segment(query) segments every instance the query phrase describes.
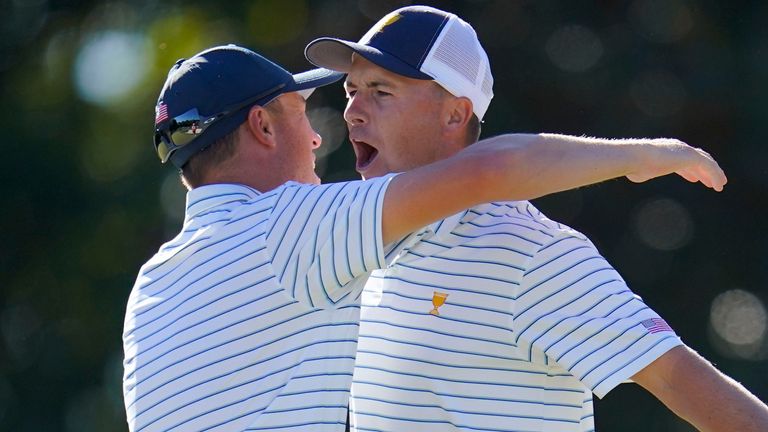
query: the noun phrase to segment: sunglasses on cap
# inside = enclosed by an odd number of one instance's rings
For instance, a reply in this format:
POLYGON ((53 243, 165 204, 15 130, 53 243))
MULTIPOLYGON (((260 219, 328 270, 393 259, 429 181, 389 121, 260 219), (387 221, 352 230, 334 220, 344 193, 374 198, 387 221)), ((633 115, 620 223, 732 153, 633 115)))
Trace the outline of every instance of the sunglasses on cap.
POLYGON ((191 143, 211 126, 217 122, 246 107, 281 90, 286 84, 282 83, 266 91, 245 100, 223 111, 211 116, 202 116, 196 107, 172 118, 167 117, 167 106, 161 104, 157 106, 156 125, 154 136, 154 144, 158 155, 162 163, 166 163, 175 151, 191 143))

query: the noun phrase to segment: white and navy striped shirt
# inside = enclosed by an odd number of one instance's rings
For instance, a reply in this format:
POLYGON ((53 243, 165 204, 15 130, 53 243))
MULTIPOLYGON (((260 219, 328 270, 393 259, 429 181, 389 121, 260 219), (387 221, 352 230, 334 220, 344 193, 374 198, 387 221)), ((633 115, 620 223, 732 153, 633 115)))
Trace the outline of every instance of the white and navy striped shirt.
POLYGON ((131 431, 196 431, 291 430, 344 431, 358 330, 360 291, 369 272, 385 265, 381 233, 381 214, 384 192, 391 176, 375 180, 315 186, 289 183, 265 194, 243 185, 223 184, 204 186, 188 192, 184 227, 178 236, 166 244, 141 269, 128 302, 124 328, 124 396, 128 421, 131 431))
POLYGON ((624 281, 583 235, 548 219, 527 202, 486 204, 461 213, 432 226, 432 230, 411 236, 386 252, 391 266, 373 272, 364 289, 358 350, 352 390, 352 419, 357 431, 587 431, 594 430, 592 392, 601 397, 680 342, 676 336, 642 300, 628 289, 624 281))

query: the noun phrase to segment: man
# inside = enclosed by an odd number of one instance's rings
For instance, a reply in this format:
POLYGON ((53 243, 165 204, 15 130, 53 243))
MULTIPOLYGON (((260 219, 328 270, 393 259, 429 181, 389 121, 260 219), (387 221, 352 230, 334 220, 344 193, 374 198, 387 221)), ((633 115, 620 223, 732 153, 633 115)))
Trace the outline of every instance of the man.
POLYGON ((726 178, 712 158, 683 145, 637 152, 629 146, 611 146, 613 151, 601 151, 593 146, 575 146, 567 140, 553 140, 553 151, 544 152, 517 135, 489 139, 448 159, 401 174, 372 180, 320 186, 314 170, 314 151, 322 142, 307 120, 304 101, 313 88, 339 80, 342 75, 320 70, 294 75, 248 49, 230 45, 212 48, 173 65, 156 104, 154 145, 160 159, 179 168, 188 192, 184 225, 178 236, 167 243, 141 269, 128 302, 124 328, 124 396, 129 428, 134 431, 177 430, 338 430, 345 427, 358 330, 359 297, 366 274, 387 264, 382 246, 417 229, 477 203, 508 199, 522 199, 622 175, 649 177, 670 172, 692 170, 694 177, 720 189, 726 178), (523 178, 517 164, 547 175, 523 178), (562 168, 555 176, 544 168, 555 165, 562 168))
MULTIPOLYGON (((363 293, 358 351, 353 381, 352 424, 359 430, 394 431, 414 430, 581 431, 594 430, 592 393, 601 397, 629 378, 649 390, 672 410, 701 430, 768 431, 768 408, 744 388, 722 374, 681 342, 665 321, 639 299, 584 235, 546 218, 528 202, 495 202, 464 211, 403 239, 387 249, 388 267, 373 272, 363 293)), ((492 97, 492 78, 487 58, 471 26, 456 16, 430 7, 404 7, 380 19, 358 43, 329 38, 314 40, 304 52, 312 64, 347 73, 345 84, 348 102, 344 115, 357 159, 357 170, 368 179, 449 158, 477 140, 479 125, 492 97)), ((530 137, 537 145, 548 148, 554 136, 530 137)), ((540 166, 524 173, 541 176, 540 166)), ((690 170, 681 175, 693 181, 690 170)))

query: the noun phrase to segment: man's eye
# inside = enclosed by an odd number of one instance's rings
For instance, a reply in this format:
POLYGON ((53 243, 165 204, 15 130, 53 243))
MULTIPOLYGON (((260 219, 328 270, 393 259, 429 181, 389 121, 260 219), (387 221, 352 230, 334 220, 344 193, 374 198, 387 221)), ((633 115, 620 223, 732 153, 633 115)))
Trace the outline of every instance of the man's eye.
POLYGON ((377 95, 380 96, 388 96, 392 94, 384 91, 378 90, 377 91, 377 95))
POLYGON ((356 94, 356 91, 352 90, 347 92, 346 93, 346 98, 348 99, 352 97, 356 94))

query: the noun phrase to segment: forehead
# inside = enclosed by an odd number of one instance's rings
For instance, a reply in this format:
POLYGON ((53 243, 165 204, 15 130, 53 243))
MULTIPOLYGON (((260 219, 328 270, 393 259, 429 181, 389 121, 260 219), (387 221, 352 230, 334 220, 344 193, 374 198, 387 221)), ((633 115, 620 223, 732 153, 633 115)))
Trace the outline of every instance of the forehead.
POLYGON ((271 104, 276 104, 283 108, 294 108, 298 109, 303 108, 306 104, 305 100, 300 93, 296 92, 292 92, 288 93, 282 94, 269 103, 271 104))
POLYGON ((374 88, 383 88, 387 90, 400 90, 398 93, 402 96, 410 96, 432 100, 440 100, 455 97, 433 80, 428 80, 416 79, 397 74, 377 65, 361 56, 353 53, 352 64, 344 82, 345 89, 369 87, 374 88))
POLYGON ((349 71, 345 80, 345 84, 352 84, 356 85, 367 84, 371 82, 386 85, 423 85, 431 83, 433 81, 412 79, 395 73, 381 67, 359 55, 353 53, 351 66, 349 71))

